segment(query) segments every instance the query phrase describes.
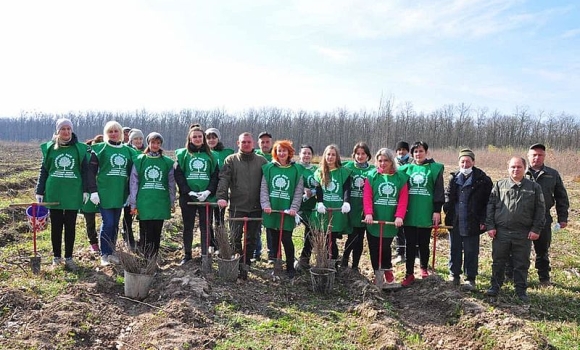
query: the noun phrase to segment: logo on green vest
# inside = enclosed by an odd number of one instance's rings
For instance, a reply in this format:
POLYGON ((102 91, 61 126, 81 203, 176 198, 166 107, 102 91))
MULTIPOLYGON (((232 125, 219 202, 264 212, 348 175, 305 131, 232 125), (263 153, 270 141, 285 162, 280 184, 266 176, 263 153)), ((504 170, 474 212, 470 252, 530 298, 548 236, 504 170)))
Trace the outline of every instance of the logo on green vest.
POLYGON ((128 161, 125 155, 118 153, 113 153, 110 158, 110 162, 112 167, 111 169, 107 175, 112 176, 122 176, 127 177, 127 169, 128 161))
POLYGON ((161 182, 163 178, 163 173, 159 167, 155 165, 150 165, 145 169, 144 174, 145 182, 142 187, 142 189, 149 189, 164 190, 165 188, 161 182))
POLYGON ((208 167, 208 163, 206 159, 197 157, 192 157, 188 164, 189 169, 189 173, 187 175, 187 180, 209 180, 209 176, 207 171, 208 167))
POLYGON ((379 198, 378 196, 377 200, 373 203, 377 205, 394 206, 398 205, 397 204, 397 190, 396 186, 392 183, 388 182, 384 182, 379 185, 378 190, 379 198))
POLYGON ((271 181, 272 193, 270 193, 270 197, 275 198, 279 198, 288 200, 290 197, 288 190, 290 186, 290 182, 288 176, 282 174, 278 174, 273 177, 271 181))
POLYGON ((56 157, 54 163, 57 170, 54 171, 52 175, 53 177, 66 178, 77 178, 73 170, 75 163, 75 159, 70 154, 64 153, 66 154, 61 154, 56 157))
POLYGON ((426 187, 431 173, 428 169, 426 172, 417 171, 412 173, 409 180, 410 184, 409 194, 426 195, 426 196, 430 195, 426 187))
POLYGON ((353 179, 351 188, 352 190, 351 195, 354 197, 358 197, 362 198, 363 194, 363 188, 365 179, 366 178, 358 174, 353 176, 353 179))

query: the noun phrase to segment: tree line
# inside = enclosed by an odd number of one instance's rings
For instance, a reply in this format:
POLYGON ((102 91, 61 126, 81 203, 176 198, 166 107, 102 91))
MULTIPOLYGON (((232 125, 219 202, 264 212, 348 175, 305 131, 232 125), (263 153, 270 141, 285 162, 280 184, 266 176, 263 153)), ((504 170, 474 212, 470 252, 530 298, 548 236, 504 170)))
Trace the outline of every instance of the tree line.
POLYGON ((141 129, 145 135, 152 131, 160 132, 165 140, 164 149, 174 149, 183 147, 189 125, 196 122, 204 128, 214 127, 220 130, 225 147, 235 148, 235 141, 240 133, 248 131, 255 135, 264 130, 272 134, 274 139, 290 139, 295 145, 310 144, 319 155, 328 144, 336 143, 344 156, 348 155, 353 145, 359 141, 366 141, 373 151, 381 147, 393 148, 398 141, 405 140, 411 143, 420 140, 427 142, 433 149, 466 147, 481 148, 490 146, 501 147, 526 147, 535 142, 541 142, 554 149, 578 149, 580 145, 580 121, 574 116, 565 113, 557 114, 538 112, 534 114, 525 108, 517 108, 511 115, 485 109, 473 109, 467 104, 449 105, 428 113, 415 111, 411 102, 394 108, 392 100, 383 100, 377 110, 356 112, 340 109, 328 112, 286 110, 273 107, 247 110, 238 114, 232 114, 220 109, 210 110, 185 109, 178 112, 151 112, 144 110, 124 112, 90 111, 53 114, 33 111, 23 112, 18 117, 0 118, 0 140, 24 142, 49 140, 54 131, 56 119, 64 117, 71 119, 76 135, 83 141, 101 133, 106 121, 117 120, 121 125, 141 129))

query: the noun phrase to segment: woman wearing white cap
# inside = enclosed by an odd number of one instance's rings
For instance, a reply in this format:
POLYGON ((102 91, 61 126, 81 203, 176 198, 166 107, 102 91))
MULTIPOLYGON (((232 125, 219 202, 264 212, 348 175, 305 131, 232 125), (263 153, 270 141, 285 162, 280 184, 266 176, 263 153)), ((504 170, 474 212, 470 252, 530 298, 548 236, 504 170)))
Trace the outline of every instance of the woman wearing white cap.
POLYGON ((77 214, 83 205, 83 201, 88 200, 89 179, 88 174, 88 161, 90 157, 90 147, 78 141, 77 137, 73 132, 72 122, 67 118, 57 119, 55 133, 52 140, 40 146, 43 156, 38 182, 35 193, 38 202, 50 202, 59 204, 47 206, 50 210, 51 228, 51 240, 54 254, 53 265, 58 266, 62 260, 62 236, 64 227, 65 249, 65 267, 70 270, 76 270, 76 265, 72 259, 76 230, 75 226, 77 214))

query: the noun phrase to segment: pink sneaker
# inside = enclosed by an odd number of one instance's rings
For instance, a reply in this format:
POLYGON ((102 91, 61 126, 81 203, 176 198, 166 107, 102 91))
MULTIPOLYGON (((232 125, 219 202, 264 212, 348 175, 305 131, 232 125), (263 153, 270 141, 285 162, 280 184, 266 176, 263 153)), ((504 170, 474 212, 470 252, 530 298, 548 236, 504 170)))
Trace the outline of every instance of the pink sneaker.
POLYGON ((91 253, 96 253, 100 252, 100 250, 98 244, 91 244, 90 249, 91 253))
POLYGON ((394 277, 393 273, 391 269, 389 269, 384 271, 384 274, 386 282, 390 284, 394 282, 394 277))
POLYGON ((407 275, 404 279, 401 284, 403 287, 407 287, 411 286, 414 282, 414 275, 407 275))
POLYGON ((423 279, 429 277, 429 273, 427 269, 423 268, 421 268, 421 276, 423 279))

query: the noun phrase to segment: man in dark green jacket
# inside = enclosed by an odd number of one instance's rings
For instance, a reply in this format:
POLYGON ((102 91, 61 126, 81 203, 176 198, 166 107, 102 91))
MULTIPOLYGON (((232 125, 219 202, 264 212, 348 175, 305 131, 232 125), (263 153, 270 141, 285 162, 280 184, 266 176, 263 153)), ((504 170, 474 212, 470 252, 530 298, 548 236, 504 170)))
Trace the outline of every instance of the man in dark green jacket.
POLYGON ((498 295, 504 280, 506 263, 511 255, 514 267, 514 281, 516 293, 521 301, 528 302, 527 289, 527 280, 530 263, 531 242, 539 238, 545 223, 545 207, 544 196, 540 185, 524 177, 526 166, 525 159, 518 157, 512 157, 508 164, 509 177, 498 181, 492 189, 487 208, 486 227, 489 236, 493 238, 492 247, 492 256, 493 262, 492 267, 491 288, 486 292, 488 296, 494 297, 498 295))

